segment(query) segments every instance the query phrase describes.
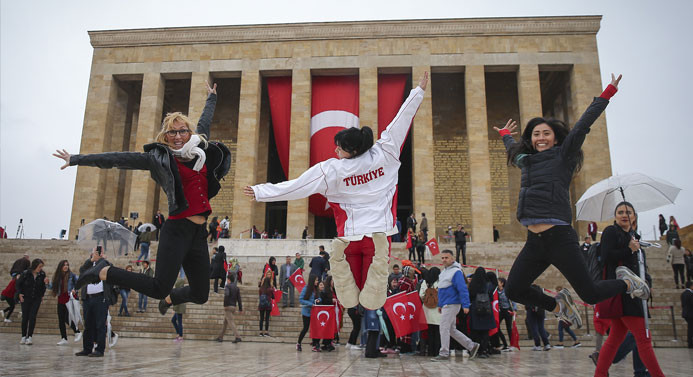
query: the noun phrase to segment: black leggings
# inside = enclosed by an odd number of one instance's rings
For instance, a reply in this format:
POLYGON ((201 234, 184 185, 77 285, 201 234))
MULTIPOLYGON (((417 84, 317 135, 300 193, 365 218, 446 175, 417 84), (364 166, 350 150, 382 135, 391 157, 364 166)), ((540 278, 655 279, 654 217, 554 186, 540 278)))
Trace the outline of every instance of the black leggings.
POLYGON ((413 261, 416 260, 416 248, 414 247, 412 247, 408 249, 409 251, 409 260, 413 261))
POLYGON ((565 277, 582 300, 589 304, 595 304, 606 299, 626 292, 627 286, 625 282, 620 280, 605 280, 598 282, 594 282, 589 275, 585 261, 577 241, 577 236, 572 226, 555 226, 541 233, 534 233, 528 230, 528 237, 526 243, 514 262, 507 280, 506 291, 507 298, 513 301, 527 305, 537 306, 549 311, 554 311, 557 301, 552 297, 530 288, 531 284, 547 269, 549 265, 554 265, 565 277))
POLYGON ((153 278, 140 273, 129 272, 113 266, 109 268, 106 281, 111 284, 133 289, 147 296, 162 300, 169 294, 173 305, 188 302, 203 304, 208 300, 210 282, 209 281, 210 265, 208 247, 206 240, 207 234, 205 226, 196 224, 186 219, 166 220, 161 230, 161 235, 157 255, 157 264, 153 278), (181 265, 184 270, 188 280, 188 285, 180 288, 172 289, 174 284, 178 277, 181 265))
POLYGON ((80 332, 72 322, 69 322, 69 313, 66 305, 58 303, 57 306, 57 311, 60 331, 62 339, 67 339, 67 333, 65 324, 68 323, 75 334, 80 332))
POLYGON ((499 335, 504 347, 508 346, 507 342, 511 342, 512 332, 512 316, 508 310, 501 308, 499 312, 499 335), (500 328, 500 323, 505 320, 507 332, 508 336, 507 341, 500 328))
POLYGON ((14 298, 10 297, 1 296, 1 299, 7 302, 8 304, 8 308, 4 309, 5 317, 5 319, 9 319, 11 315, 12 314, 16 304, 14 298))
MULTIPOLYGON (((361 327, 361 321, 362 317, 359 312, 357 308, 348 308, 347 313, 350 318, 352 322, 353 327, 349 337, 348 344, 356 345, 359 340, 360 331, 361 327)), ((305 328, 305 323, 304 326, 305 328)))
MULTIPOLYGON (((310 324, 310 316, 302 316, 303 327, 299 335, 297 344, 301 344, 305 336, 309 330, 310 324)), ((317 346, 319 343, 319 339, 312 339, 311 344, 313 346, 317 346)), ((359 324, 360 326, 360 322, 359 320, 359 324)))
POLYGON ((33 336, 34 329, 35 327, 37 314, 42 300, 41 298, 35 299, 26 299, 21 303, 22 313, 22 321, 21 325, 22 337, 29 337, 33 336))
POLYGON ((271 310, 259 310, 260 314, 260 322, 259 320, 260 331, 264 330, 263 329, 263 320, 265 324, 265 331, 268 331, 270 316, 271 310))
POLYGON ((417 249, 418 259, 421 264, 424 264, 424 261, 425 247, 419 248, 418 246, 417 249))
POLYGON ((674 274, 675 283, 678 288, 679 282, 679 275, 680 277, 682 286, 683 285, 685 285, 686 281, 684 277, 684 264, 672 264, 672 267, 674 274))

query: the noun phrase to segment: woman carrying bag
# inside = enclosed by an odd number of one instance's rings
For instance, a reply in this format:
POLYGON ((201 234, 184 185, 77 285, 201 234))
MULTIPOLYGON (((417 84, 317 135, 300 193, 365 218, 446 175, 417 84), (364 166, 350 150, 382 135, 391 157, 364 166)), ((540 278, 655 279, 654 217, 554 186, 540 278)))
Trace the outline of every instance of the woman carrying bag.
POLYGON ((70 296, 75 294, 74 286, 78 276, 71 272, 68 260, 61 260, 58 264, 52 282, 52 295, 57 298, 57 306, 58 320, 61 338, 57 345, 64 345, 68 343, 65 323, 69 324, 75 335, 74 341, 77 342, 81 339, 82 335, 74 323, 70 322, 69 317, 69 313, 67 305, 70 300, 70 296))

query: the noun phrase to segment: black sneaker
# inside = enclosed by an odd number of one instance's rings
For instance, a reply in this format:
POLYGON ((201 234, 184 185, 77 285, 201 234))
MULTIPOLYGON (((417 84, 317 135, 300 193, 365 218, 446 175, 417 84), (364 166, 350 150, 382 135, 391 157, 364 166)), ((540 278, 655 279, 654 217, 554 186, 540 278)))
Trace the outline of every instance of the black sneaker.
POLYGON ((75 291, 80 289, 88 284, 97 283, 100 281, 99 274, 101 270, 105 267, 109 266, 110 264, 107 260, 102 258, 93 266, 88 269, 81 274, 80 275, 75 284, 75 291))
POLYGON ((594 364, 596 368, 597 365, 599 356, 599 352, 597 351, 594 352, 588 356, 592 361, 594 364))
POLYGON ((83 350, 74 354, 76 355, 74 356, 89 356, 90 354, 91 353, 83 350))
POLYGON ((159 301, 158 308, 161 315, 165 315, 169 307, 173 305, 172 304, 168 304, 165 299, 162 299, 159 301))
POLYGON ((88 355, 88 357, 103 357, 104 355, 103 353, 96 351, 98 352, 94 352, 88 355))
POLYGON ((470 353, 469 359, 472 359, 476 357, 480 347, 480 344, 478 343, 474 343, 473 349, 469 350, 469 355, 470 353))
POLYGON ((238 343, 242 341, 241 338, 238 337, 236 338, 231 342, 234 343, 238 343))

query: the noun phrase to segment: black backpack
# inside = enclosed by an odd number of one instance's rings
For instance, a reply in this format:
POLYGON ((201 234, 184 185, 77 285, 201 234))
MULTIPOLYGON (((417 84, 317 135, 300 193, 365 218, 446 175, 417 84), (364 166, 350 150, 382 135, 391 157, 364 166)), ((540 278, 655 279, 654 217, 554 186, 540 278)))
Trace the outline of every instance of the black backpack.
POLYGON ((603 280, 603 274, 604 264, 602 259, 600 242, 595 242, 591 244, 591 245, 586 255, 586 262, 589 275, 595 283, 596 282, 603 280))
POLYGON ((490 315, 492 311, 491 303, 489 294, 485 291, 477 294, 474 301, 475 311, 476 314, 481 316, 490 315))

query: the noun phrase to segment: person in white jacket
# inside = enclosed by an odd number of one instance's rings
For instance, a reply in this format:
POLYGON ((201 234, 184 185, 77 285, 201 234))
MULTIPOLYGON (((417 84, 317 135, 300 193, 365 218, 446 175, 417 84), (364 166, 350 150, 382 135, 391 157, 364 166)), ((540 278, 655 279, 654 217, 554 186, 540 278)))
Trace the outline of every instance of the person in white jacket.
POLYGON ((417 88, 413 89, 388 127, 383 131, 379 140, 374 145, 372 130, 368 127, 344 129, 334 136, 337 158, 332 158, 314 165, 296 179, 274 184, 268 183, 245 187, 244 193, 253 199, 262 202, 281 201, 305 198, 313 194, 320 194, 325 196, 334 214, 338 235, 333 241, 330 262, 336 290, 342 304, 348 308, 361 304, 365 308, 374 310, 382 307, 386 299, 388 269, 390 245, 388 236, 398 233, 393 200, 397 187, 401 150, 416 112, 423 99, 428 80, 428 72, 425 72, 417 88))

